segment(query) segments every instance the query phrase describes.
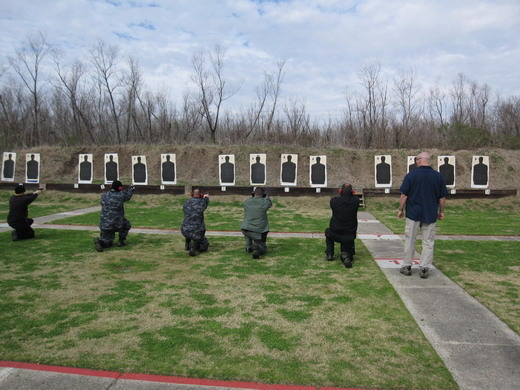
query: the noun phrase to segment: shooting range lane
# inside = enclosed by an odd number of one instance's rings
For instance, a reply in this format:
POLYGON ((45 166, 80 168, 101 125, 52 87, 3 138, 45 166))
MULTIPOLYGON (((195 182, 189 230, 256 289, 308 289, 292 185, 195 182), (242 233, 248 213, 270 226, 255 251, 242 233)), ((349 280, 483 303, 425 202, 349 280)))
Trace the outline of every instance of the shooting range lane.
MULTIPOLYGON (((402 260, 403 244, 403 236, 395 234, 368 212, 358 212, 359 226, 358 235, 399 295, 422 331, 444 362, 462 389, 515 389, 520 381, 520 337, 485 307, 437 269, 433 267, 427 280, 419 278, 416 263, 412 268, 413 275, 409 277, 399 274, 399 268, 402 260)), ((35 228, 46 228, 97 231, 98 226, 75 226, 43 223, 54 221, 73 215, 94 212, 100 209, 96 206, 69 212, 60 213, 36 219, 35 228)), ((455 239, 520 241, 520 236, 438 236, 437 239, 455 239)), ((323 233, 280 233, 272 232, 269 237, 278 237, 323 238, 323 233)), ((178 230, 132 228, 131 233, 162 234, 181 234, 178 230)), ((243 236, 239 231, 208 231, 207 235, 234 236, 243 236)), ((0 224, 0 231, 11 230, 6 224, 0 224)), ((0 389, 3 382, 0 377, 0 389)), ((414 257, 420 257, 417 252, 414 257)))

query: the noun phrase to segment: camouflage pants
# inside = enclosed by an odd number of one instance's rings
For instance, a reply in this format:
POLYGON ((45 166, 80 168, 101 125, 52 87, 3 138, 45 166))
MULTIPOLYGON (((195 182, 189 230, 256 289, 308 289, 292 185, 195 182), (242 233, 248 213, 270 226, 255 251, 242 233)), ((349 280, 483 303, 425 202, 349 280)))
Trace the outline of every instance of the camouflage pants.
POLYGON ((125 219, 123 225, 119 228, 107 230, 108 229, 100 229, 100 236, 99 240, 104 248, 108 248, 112 245, 115 238, 115 234, 119 232, 119 241, 125 241, 131 227, 130 221, 125 219))
POLYGON ((190 243, 193 241, 195 245, 195 249, 199 252, 204 252, 208 250, 209 244, 208 240, 205 236, 205 231, 194 232, 181 229, 181 232, 185 238, 185 249, 188 250, 190 249, 190 243))

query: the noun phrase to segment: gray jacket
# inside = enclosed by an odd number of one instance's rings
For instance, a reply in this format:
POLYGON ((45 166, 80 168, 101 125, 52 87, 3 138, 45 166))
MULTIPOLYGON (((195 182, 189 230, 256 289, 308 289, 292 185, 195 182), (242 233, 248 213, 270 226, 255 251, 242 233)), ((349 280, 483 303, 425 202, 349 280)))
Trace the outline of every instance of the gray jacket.
POLYGON ((268 197, 263 198, 261 197, 252 197, 244 200, 244 218, 240 226, 241 229, 251 231, 258 233, 264 233, 269 231, 269 225, 267 215, 267 211, 272 205, 272 200, 268 197))

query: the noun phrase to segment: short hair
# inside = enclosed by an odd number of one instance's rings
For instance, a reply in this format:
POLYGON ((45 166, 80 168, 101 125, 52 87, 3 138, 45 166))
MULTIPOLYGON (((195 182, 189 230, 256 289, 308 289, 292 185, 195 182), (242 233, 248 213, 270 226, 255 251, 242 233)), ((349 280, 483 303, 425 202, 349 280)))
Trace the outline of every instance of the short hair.
POLYGON ((191 195, 194 196, 199 196, 200 194, 200 189, 196 188, 192 190, 191 195))
POLYGON ((342 193, 352 193, 353 189, 352 185, 348 183, 344 183, 343 185, 342 183, 341 189, 342 193))
POLYGON ((254 190, 255 195, 262 196, 265 194, 265 189, 261 187, 256 187, 255 192, 254 190))

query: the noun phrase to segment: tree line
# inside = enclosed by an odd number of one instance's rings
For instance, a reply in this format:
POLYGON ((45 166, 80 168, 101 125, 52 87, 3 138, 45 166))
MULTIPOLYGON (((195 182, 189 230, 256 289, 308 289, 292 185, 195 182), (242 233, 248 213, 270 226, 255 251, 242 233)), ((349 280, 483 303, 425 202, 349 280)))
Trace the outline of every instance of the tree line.
POLYGON ((225 74, 225 50, 220 46, 191 55, 191 87, 186 90, 181 101, 174 101, 164 93, 151 91, 143 82, 143 72, 135 58, 122 55, 119 48, 100 40, 88 48, 84 58, 65 65, 63 57, 48 41, 44 33, 38 32, 28 36, 24 45, 17 49, 0 64, 0 146, 4 149, 33 147, 42 145, 65 146, 92 144, 96 145, 151 144, 260 144, 264 143, 308 147, 343 147, 359 149, 384 148, 416 148, 468 149, 484 147, 520 148, 520 96, 502 97, 487 85, 470 80, 460 72, 449 86, 436 85, 424 88, 419 84, 414 70, 404 71, 391 79, 383 77, 380 63, 364 65, 357 73, 358 85, 355 91, 346 90, 343 116, 318 121, 311 118, 303 101, 282 95, 287 61, 279 60, 274 71, 265 73, 248 107, 238 112, 226 108, 227 101, 236 94, 240 87, 230 83, 225 74))

